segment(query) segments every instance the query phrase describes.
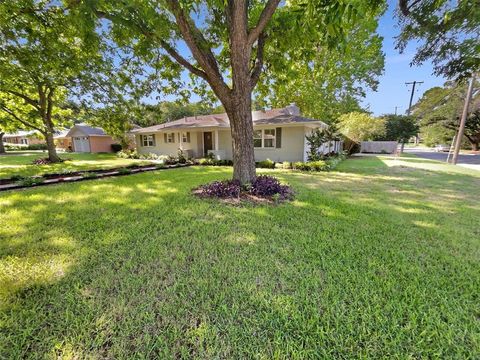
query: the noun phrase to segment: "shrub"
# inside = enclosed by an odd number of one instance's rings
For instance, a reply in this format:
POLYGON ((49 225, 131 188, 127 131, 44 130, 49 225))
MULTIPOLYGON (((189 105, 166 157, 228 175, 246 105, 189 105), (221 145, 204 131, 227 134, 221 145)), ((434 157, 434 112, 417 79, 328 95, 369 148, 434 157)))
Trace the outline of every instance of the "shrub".
POLYGON ((266 197, 270 197, 275 196, 281 199, 289 199, 293 197, 293 192, 291 188, 287 185, 282 185, 278 179, 274 177, 265 175, 260 175, 253 181, 249 189, 249 193, 256 196, 266 197))
POLYGON ((240 196, 241 188, 240 183, 236 180, 225 180, 223 181, 215 181, 211 183, 204 185, 200 187, 202 194, 209 197, 228 198, 237 198, 240 196))
POLYGON ((84 172, 83 174, 82 172, 82 177, 87 179, 91 179, 99 177, 98 176, 98 174, 93 172, 84 172))
POLYGON ((26 177, 19 181, 18 184, 22 186, 32 186, 43 183, 45 179, 44 179, 40 177, 26 177))
POLYGON ((117 170, 119 174, 125 175, 130 174, 132 173, 131 169, 125 168, 120 168, 117 170))
POLYGON ((165 165, 174 165, 178 163, 179 162, 177 158, 176 157, 172 155, 169 155, 165 157, 163 161, 165 165))
POLYGON ((115 143, 117 144, 111 144, 111 148, 113 152, 117 153, 121 151, 122 150, 122 146, 123 145, 115 143))
POLYGON ((16 174, 16 175, 11 176, 10 179, 12 181, 19 181, 25 179, 25 177, 21 175, 16 174))
POLYGON ((267 160, 260 161, 256 163, 256 167, 259 168, 263 168, 274 169, 275 167, 275 162, 269 159, 265 159, 267 160))
POLYGON ((285 169, 291 169, 292 167, 292 163, 287 161, 284 161, 282 164, 282 168, 285 169))
POLYGON ((187 161, 187 159, 183 150, 179 149, 177 153, 177 155, 178 163, 185 164, 187 161))
POLYGON ((117 156, 121 158, 128 159, 139 159, 140 157, 140 156, 136 150, 122 150, 118 152, 117 151, 117 156))

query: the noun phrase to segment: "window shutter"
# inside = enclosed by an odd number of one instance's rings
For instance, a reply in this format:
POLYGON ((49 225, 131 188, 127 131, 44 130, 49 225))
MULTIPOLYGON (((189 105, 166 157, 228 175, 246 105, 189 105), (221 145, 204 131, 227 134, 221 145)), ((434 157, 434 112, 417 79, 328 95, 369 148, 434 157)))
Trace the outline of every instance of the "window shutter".
POLYGON ((143 146, 143 135, 139 135, 140 141, 140 146, 143 146))
POLYGON ((187 132, 187 142, 190 143, 190 132, 187 132))
POLYGON ((154 134, 152 134, 153 146, 156 146, 156 135, 154 134))
POLYGON ((180 139, 181 133, 177 133, 178 140, 179 144, 181 140, 181 137, 180 139))
POLYGON ((276 148, 281 148, 282 138, 282 128, 276 128, 275 134, 276 136, 276 148))
POLYGON ((167 143, 167 133, 164 133, 164 142, 167 143))

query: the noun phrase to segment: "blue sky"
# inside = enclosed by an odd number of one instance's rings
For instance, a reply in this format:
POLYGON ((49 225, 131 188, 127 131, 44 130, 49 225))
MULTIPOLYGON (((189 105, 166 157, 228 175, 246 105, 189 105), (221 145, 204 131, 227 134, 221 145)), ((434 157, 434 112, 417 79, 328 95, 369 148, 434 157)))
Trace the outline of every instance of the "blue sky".
POLYGON ((435 86, 441 85, 445 82, 444 78, 432 75, 432 65, 429 61, 421 66, 409 66, 415 52, 415 44, 410 44, 403 54, 399 54, 398 50, 395 49, 394 38, 399 32, 394 14, 397 1, 388 0, 389 7, 380 20, 378 30, 379 34, 384 37, 383 44, 383 50, 385 53, 385 67, 384 74, 380 79, 380 84, 376 92, 372 91, 368 92, 363 104, 371 110, 375 116, 388 113, 394 113, 395 106, 398 106, 398 113, 401 114, 407 110, 410 96, 411 85, 406 86, 404 82, 419 81, 424 81, 424 83, 417 86, 414 96, 413 104, 428 89, 435 86))

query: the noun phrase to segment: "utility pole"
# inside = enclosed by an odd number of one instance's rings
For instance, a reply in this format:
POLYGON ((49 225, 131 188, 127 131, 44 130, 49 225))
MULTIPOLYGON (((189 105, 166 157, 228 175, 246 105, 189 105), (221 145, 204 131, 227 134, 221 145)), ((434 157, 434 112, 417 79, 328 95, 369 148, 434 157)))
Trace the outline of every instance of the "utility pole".
POLYGON ((475 74, 473 74, 470 80, 466 95, 464 106, 460 123, 456 138, 455 147, 452 159, 452 164, 456 165, 457 163, 459 153, 464 133, 465 125, 468 114, 469 104, 471 100, 472 96, 475 79, 475 74))
POLYGON ((412 103, 415 90, 416 85, 418 84, 422 84, 424 82, 422 81, 414 81, 412 82, 405 82, 406 85, 412 85, 411 94, 408 108, 407 113, 407 115, 410 115, 411 111, 412 103))
POLYGON ((397 115, 397 109, 401 107, 398 106, 395 106, 395 115, 397 115))

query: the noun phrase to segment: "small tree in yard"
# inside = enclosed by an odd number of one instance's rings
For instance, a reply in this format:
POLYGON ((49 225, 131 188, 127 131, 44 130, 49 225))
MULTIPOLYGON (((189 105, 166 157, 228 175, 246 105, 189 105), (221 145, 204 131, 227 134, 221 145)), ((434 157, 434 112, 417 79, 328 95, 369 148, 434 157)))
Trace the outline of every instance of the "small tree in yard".
MULTIPOLYGON (((359 143, 362 141, 370 140, 382 135, 385 133, 385 121, 382 119, 373 117, 366 113, 356 112, 353 112, 340 116, 338 123, 339 131, 355 143, 359 143)), ((354 143, 350 145, 353 147, 354 143)))
MULTIPOLYGON (((252 113, 252 94, 266 64, 274 60, 267 45, 275 42, 275 46, 298 47, 305 56, 310 56, 318 46, 327 44, 332 46, 341 45, 356 19, 371 11, 376 11, 382 2, 339 1, 317 1, 292 0, 279 7, 281 0, 230 0, 220 1, 170 0, 151 2, 105 0, 100 2, 76 0, 69 0, 68 5, 80 16, 87 17, 86 25, 91 24, 93 17, 110 20, 112 25, 111 35, 124 51, 132 49, 135 54, 165 79, 174 84, 185 69, 203 84, 208 84, 225 109, 230 119, 233 144, 234 178, 242 183, 251 183, 255 178, 252 113), (180 53, 177 46, 183 40, 190 52, 191 58, 180 53)), ((97 32, 105 29, 98 20, 96 24, 97 32)), ((274 56, 287 56, 286 53, 274 56)))
POLYGON ((325 129, 317 128, 312 133, 305 136, 309 146, 309 150, 307 154, 308 158, 308 161, 316 161, 320 160, 321 156, 319 152, 322 146, 327 140, 327 136, 325 132, 325 129))
POLYGON ((5 0, 0 3, 0 111, 8 115, 9 122, 14 122, 23 127, 39 131, 45 139, 47 144, 49 160, 53 162, 61 161, 56 152, 53 138, 56 125, 63 121, 65 113, 61 106, 67 98, 67 90, 78 86, 80 75, 97 57, 97 52, 89 52, 88 48, 95 48, 95 41, 83 41, 78 35, 78 29, 68 17, 68 13, 55 1, 44 0, 40 1, 29 0, 23 1, 5 0))
POLYGON ((384 138, 387 140, 391 140, 398 141, 401 145, 401 152, 403 153, 405 143, 413 136, 417 135, 419 128, 414 118, 410 116, 407 116, 390 114, 383 117, 385 121, 385 134, 384 138))

